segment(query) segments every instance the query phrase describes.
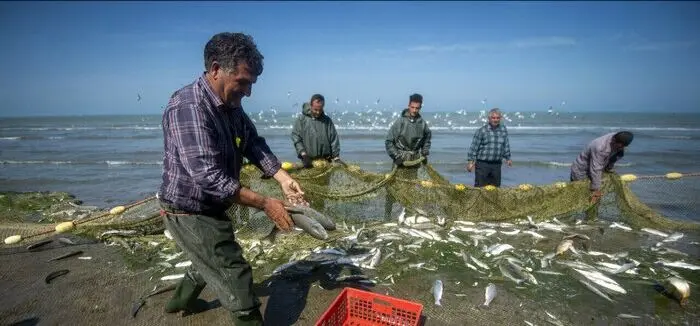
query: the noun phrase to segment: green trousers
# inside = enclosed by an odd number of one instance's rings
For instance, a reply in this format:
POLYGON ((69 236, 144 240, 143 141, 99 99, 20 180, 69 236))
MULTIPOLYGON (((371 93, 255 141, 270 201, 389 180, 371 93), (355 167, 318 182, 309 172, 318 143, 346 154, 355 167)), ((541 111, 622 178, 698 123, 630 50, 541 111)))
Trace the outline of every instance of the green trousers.
POLYGON ((262 325, 262 317, 259 311, 260 302, 253 291, 252 268, 242 255, 242 247, 236 242, 231 221, 223 212, 218 216, 210 216, 189 214, 173 209, 166 204, 160 203, 164 213, 164 221, 166 226, 176 243, 191 261, 191 265, 167 306, 165 311, 174 312, 180 310, 190 310, 198 296, 207 284, 211 285, 223 307, 231 312, 236 325, 262 325))

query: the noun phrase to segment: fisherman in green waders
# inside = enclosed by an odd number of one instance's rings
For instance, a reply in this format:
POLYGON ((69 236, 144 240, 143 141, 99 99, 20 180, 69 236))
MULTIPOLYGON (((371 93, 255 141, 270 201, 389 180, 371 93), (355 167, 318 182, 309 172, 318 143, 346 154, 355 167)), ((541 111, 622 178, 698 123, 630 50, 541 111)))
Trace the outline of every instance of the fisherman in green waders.
MULTIPOLYGON (((420 112, 423 102, 423 97, 419 94, 412 94, 409 98, 408 108, 403 110, 400 117, 393 123, 388 132, 385 141, 385 148, 387 153, 397 168, 397 176, 407 179, 417 179, 417 172, 421 163, 426 164, 431 145, 431 131, 426 121, 421 117, 420 112)), ((395 200, 388 192, 385 203, 385 216, 388 220, 391 214, 393 204, 395 200)))
POLYGON ((197 298, 207 284, 211 285, 223 307, 230 311, 236 325, 263 325, 263 318, 259 309, 260 303, 253 291, 252 268, 242 255, 242 249, 235 239, 232 223, 225 211, 233 205, 253 207, 263 211, 282 230, 290 230, 293 225, 282 200, 266 197, 242 186, 239 180, 244 157, 260 169, 265 177, 273 177, 280 185, 287 201, 294 205, 304 202, 303 193, 298 183, 284 170, 241 106, 242 97, 251 95, 252 86, 263 71, 263 58, 251 37, 240 33, 220 33, 212 37, 204 49, 205 72, 192 83, 176 91, 172 96, 163 115, 162 125, 164 136, 164 163, 159 198, 165 225, 178 245, 193 263, 164 309, 168 313, 201 311, 204 301, 197 298))
MULTIPOLYGON (((339 157, 340 153, 340 141, 334 124, 331 118, 324 113, 325 99, 321 94, 313 94, 309 102, 303 104, 302 114, 295 121, 291 134, 292 143, 299 158, 302 162, 305 169, 313 167, 312 162, 319 159, 325 160, 334 164, 341 162, 339 157)), ((330 181, 331 174, 326 174, 316 179, 314 183, 326 187, 325 192, 327 192, 330 181)), ((310 203, 313 208, 322 212, 324 208, 324 199, 310 197, 310 203)))

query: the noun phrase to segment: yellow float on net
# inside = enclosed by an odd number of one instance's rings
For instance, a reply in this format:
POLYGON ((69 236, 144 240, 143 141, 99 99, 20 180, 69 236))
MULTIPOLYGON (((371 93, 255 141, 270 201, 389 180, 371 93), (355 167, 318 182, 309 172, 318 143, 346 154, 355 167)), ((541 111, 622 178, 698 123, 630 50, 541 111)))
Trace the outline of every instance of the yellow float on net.
POLYGON ((360 167, 357 165, 348 165, 347 169, 352 172, 355 172, 360 170, 360 167))
POLYGON ((680 179, 683 175, 681 173, 675 172, 671 172, 669 173, 668 173, 664 176, 668 179, 680 179))
POLYGON ((496 190, 496 187, 492 185, 487 185, 483 187, 485 190, 490 191, 496 190))
POLYGON ((75 226, 75 224, 71 221, 67 222, 65 222, 58 224, 55 228, 55 232, 58 233, 63 233, 72 230, 75 226))
POLYGON ((528 191, 534 188, 533 187, 531 184, 521 184, 517 187, 521 190, 524 191, 528 191))
POLYGON ((5 244, 15 244, 21 241, 22 239, 21 235, 12 235, 14 236, 7 237, 4 241, 5 244))
POLYGON ((465 185, 460 183, 455 185, 455 189, 458 191, 463 191, 467 188, 466 187, 465 185))
POLYGON ((328 162, 327 161, 323 159, 318 159, 320 160, 316 160, 312 161, 312 166, 316 168, 322 167, 326 167, 328 164, 328 162))
POLYGON ((620 178, 622 181, 629 182, 635 181, 638 178, 633 174, 623 174, 625 175, 621 175, 620 178))
POLYGON ((108 212, 112 215, 116 215, 121 213, 125 211, 125 206, 117 206, 113 208, 108 212))
POLYGON ((255 170, 256 166, 253 164, 248 164, 244 165, 243 169, 246 171, 251 172, 255 170))
POLYGON ((430 181, 426 180, 422 180, 421 183, 421 185, 425 188, 429 188, 433 187, 433 183, 430 181))
POLYGON ((286 162, 286 161, 281 164, 281 168, 285 170, 286 171, 288 171, 294 167, 294 164, 290 162, 286 162))
POLYGON ((553 185, 557 188, 564 188, 568 185, 564 182, 557 182, 553 185))

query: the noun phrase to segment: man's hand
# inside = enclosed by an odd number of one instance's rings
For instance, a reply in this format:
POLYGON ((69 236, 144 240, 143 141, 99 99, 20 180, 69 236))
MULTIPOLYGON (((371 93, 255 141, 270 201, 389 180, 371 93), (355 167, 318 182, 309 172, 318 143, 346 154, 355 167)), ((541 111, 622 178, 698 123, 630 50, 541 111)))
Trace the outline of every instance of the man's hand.
POLYGON ((512 167, 512 160, 506 160, 506 164, 510 167, 512 167))
POLYGON ((402 166, 404 162, 405 161, 401 158, 397 158, 394 160, 394 164, 396 164, 398 166, 402 166))
POLYGON ((308 155, 304 154, 301 157, 301 159, 303 163, 304 168, 309 168, 313 167, 312 161, 310 157, 308 155))
POLYGON ((341 161, 339 157, 333 157, 335 158, 331 158, 331 164, 334 166, 343 166, 346 164, 342 161, 341 161))
POLYGON ((602 194, 599 189, 591 192, 590 203, 593 204, 597 204, 602 196, 602 194))
POLYGON ((308 206, 308 204, 304 198, 304 193, 301 188, 297 181, 292 178, 285 170, 279 169, 277 173, 273 176, 275 180, 279 183, 287 201, 293 205, 303 205, 308 206))
POLYGON ((275 223, 278 228, 284 231, 288 231, 291 230, 294 224, 291 219, 282 201, 277 199, 269 197, 265 199, 264 207, 264 211, 269 218, 275 223))
POLYGON ((468 162, 467 167, 466 165, 466 170, 471 173, 472 172, 473 172, 475 167, 475 163, 473 162, 468 162))

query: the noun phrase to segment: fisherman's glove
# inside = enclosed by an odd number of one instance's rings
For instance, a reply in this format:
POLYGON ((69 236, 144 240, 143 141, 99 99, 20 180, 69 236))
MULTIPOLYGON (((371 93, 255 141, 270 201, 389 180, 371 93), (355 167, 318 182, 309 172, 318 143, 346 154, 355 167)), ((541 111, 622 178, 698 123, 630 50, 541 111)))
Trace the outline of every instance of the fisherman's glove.
POLYGON ((309 168, 313 167, 312 161, 310 157, 307 155, 303 155, 302 154, 301 159, 303 163, 304 168, 309 168))
POLYGON ((264 211, 267 216, 275 223, 278 228, 284 231, 290 231, 293 225, 294 225, 290 217, 285 208, 283 201, 273 198, 266 198, 264 204, 264 211))
POLYGON ((395 160, 394 158, 394 164, 396 164, 398 166, 402 166, 404 162, 404 159, 399 157, 398 156, 395 160))

